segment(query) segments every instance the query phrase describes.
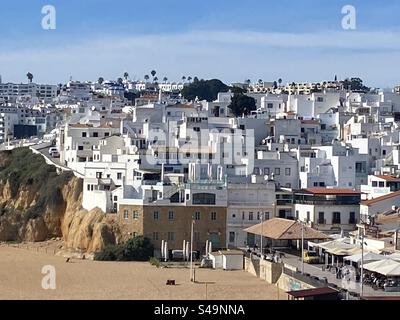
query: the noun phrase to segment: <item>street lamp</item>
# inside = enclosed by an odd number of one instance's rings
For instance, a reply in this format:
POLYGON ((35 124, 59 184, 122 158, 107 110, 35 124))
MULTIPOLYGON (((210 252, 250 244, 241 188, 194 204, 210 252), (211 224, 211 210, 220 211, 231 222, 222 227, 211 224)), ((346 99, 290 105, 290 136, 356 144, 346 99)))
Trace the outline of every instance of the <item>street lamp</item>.
POLYGON ((264 216, 264 212, 261 212, 261 239, 260 243, 261 249, 261 259, 263 259, 263 228, 264 216))

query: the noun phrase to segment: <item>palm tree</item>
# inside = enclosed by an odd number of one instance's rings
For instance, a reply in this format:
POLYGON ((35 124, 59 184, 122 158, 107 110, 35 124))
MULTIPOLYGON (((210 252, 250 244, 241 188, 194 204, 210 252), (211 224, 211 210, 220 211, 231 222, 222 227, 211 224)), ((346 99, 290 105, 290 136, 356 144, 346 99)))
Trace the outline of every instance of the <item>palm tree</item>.
POLYGON ((32 73, 28 72, 27 75, 26 75, 30 83, 32 83, 33 79, 34 78, 32 73))
POLYGON ((124 72, 124 76, 125 80, 128 80, 129 75, 128 72, 124 72))
POLYGON ((158 77, 154 77, 153 80, 155 82, 157 82, 158 81, 158 77))
POLYGON ((185 82, 186 78, 185 76, 182 76, 182 81, 185 82))
POLYGON ((168 79, 167 77, 164 77, 163 80, 165 83, 169 80, 168 79))
POLYGON ((104 82, 104 78, 103 77, 99 77, 97 82, 100 84, 102 84, 104 82))
POLYGON ((279 85, 280 87, 283 81, 280 77, 278 80, 279 85))
POLYGON ((263 82, 262 78, 261 80, 260 78, 258 81, 259 84, 262 84, 263 82))
POLYGON ((248 79, 244 82, 249 86, 251 83, 251 81, 252 80, 248 79))
POLYGON ((144 78, 147 83, 150 77, 149 76, 149 75, 146 74, 144 77, 144 78))
POLYGON ((192 77, 190 75, 187 79, 189 82, 190 83, 192 79, 192 77))
POLYGON ((156 72, 157 71, 153 70, 151 72, 152 77, 154 78, 156 74, 156 72))
POLYGON ((123 79, 122 78, 118 78, 117 81, 118 84, 122 84, 123 83, 123 79))

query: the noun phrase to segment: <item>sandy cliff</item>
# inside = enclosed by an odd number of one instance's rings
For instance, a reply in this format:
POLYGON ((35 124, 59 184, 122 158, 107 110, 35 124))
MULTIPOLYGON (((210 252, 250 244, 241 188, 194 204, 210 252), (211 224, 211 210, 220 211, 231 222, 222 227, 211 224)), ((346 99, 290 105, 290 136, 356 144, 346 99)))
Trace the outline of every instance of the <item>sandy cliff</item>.
POLYGON ((92 252, 102 249, 105 245, 116 243, 120 237, 119 225, 111 217, 105 214, 99 209, 95 209, 89 212, 82 208, 82 180, 69 173, 64 173, 60 176, 56 174, 54 168, 45 164, 39 156, 33 155, 28 150, 0 153, 0 241, 26 241, 35 242, 42 241, 56 237, 63 237, 65 248, 92 252), (38 162, 37 166, 24 163, 31 161, 38 162))

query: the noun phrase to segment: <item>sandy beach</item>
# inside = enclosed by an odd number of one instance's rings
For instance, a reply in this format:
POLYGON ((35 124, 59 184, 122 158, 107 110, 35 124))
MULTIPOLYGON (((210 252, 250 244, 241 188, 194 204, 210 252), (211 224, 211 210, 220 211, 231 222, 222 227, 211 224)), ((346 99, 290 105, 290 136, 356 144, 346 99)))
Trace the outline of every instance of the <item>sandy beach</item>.
POLYGON ((65 258, 55 255, 2 245, 0 249, 0 299, 6 300, 19 299, 41 299, 49 300, 72 299, 82 300, 97 299, 124 300, 177 300, 204 299, 215 300, 221 299, 254 300, 267 300, 286 299, 286 295, 283 291, 278 292, 277 287, 261 280, 244 271, 229 271, 200 269, 196 269, 196 279, 198 283, 194 284, 189 281, 189 269, 163 268, 158 269, 147 262, 101 262, 73 259, 67 263, 65 258), (40 272, 45 265, 54 266, 56 271, 56 290, 46 290, 42 288, 42 280, 45 275, 40 272), (176 282, 176 286, 167 286, 166 281, 173 278, 176 282))

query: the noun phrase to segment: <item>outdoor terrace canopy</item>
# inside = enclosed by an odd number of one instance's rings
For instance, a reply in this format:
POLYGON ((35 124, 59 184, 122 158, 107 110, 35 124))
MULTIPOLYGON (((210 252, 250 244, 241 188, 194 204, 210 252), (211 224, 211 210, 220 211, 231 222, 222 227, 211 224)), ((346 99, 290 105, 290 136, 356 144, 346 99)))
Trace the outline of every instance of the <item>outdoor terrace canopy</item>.
MULTIPOLYGON (((386 257, 382 255, 370 252, 366 252, 365 254, 364 252, 363 258, 364 264, 368 262, 379 261, 385 259, 386 257)), ((361 263, 362 259, 362 254, 360 253, 358 254, 357 254, 345 257, 344 260, 347 260, 356 263, 361 263)))
POLYGON ((385 276, 400 276, 400 263, 396 261, 389 259, 385 259, 383 260, 370 263, 364 265, 364 269, 368 270, 369 271, 375 272, 385 276))
MULTIPOLYGON (((302 239, 302 223, 297 221, 279 218, 274 218, 245 229, 243 230, 249 233, 258 235, 275 240, 298 240, 302 239)), ((314 229, 304 225, 304 240, 321 240, 329 238, 327 235, 314 229)))

